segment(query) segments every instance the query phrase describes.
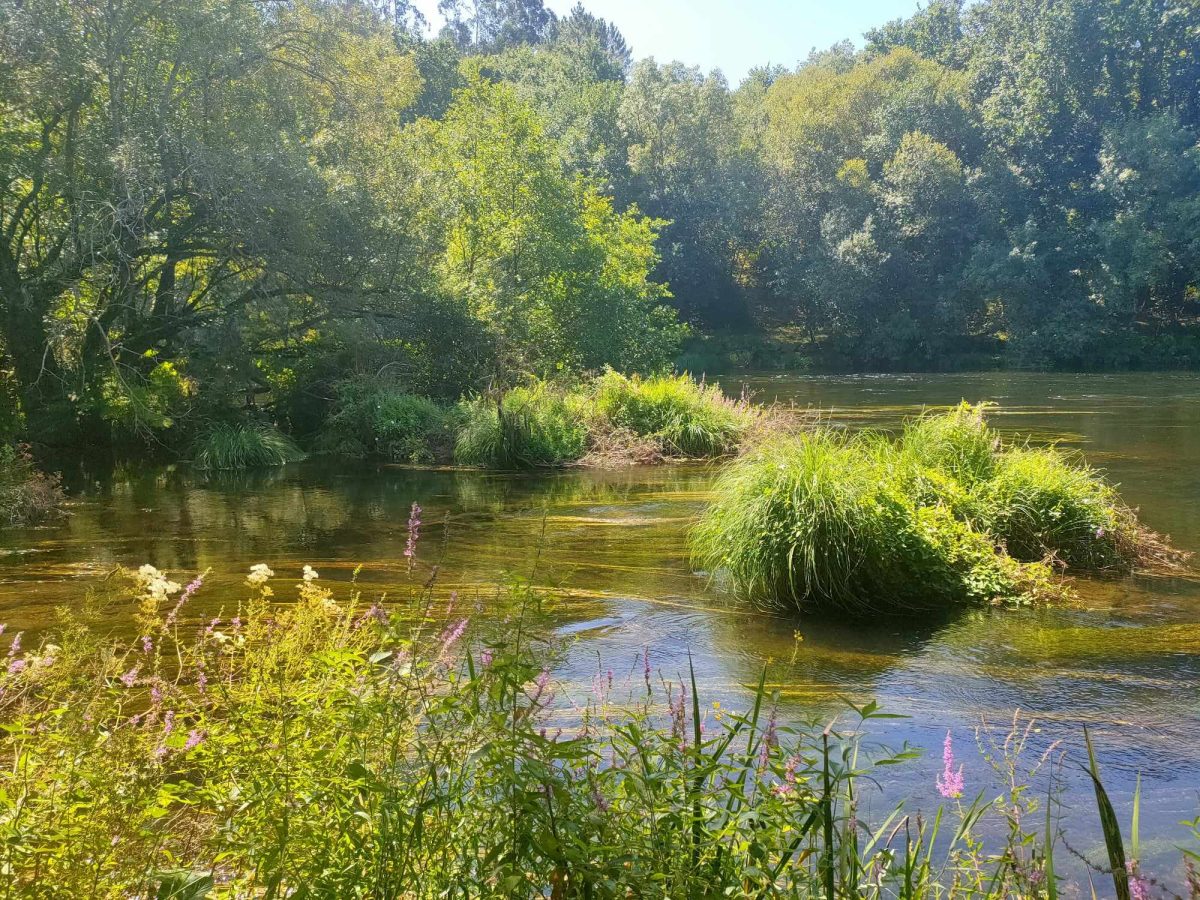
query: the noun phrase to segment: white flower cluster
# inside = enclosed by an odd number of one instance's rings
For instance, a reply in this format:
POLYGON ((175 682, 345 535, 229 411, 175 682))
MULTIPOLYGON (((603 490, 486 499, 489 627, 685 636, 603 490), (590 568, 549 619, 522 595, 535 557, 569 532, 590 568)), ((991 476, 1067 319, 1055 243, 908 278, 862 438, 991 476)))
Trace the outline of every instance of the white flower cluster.
POLYGON ((309 565, 303 565, 302 575, 304 582, 311 582, 319 578, 319 573, 309 565))
POLYGON ((168 580, 164 574, 152 565, 146 564, 139 568, 136 576, 140 587, 146 594, 157 602, 163 602, 172 594, 181 590, 181 584, 168 580))
POLYGON ((266 564, 260 563, 252 566, 246 580, 247 585, 253 587, 262 587, 270 578, 274 576, 274 573, 266 564))

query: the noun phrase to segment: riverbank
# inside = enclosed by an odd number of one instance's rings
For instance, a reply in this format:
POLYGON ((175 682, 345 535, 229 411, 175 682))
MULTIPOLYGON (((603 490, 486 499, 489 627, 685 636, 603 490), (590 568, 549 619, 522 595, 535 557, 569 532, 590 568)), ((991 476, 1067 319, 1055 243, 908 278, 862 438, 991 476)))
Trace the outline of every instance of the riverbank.
MULTIPOLYGON (((882 750, 867 738, 884 713, 873 703, 846 710, 837 726, 806 728, 784 722, 764 674, 745 708, 709 703, 691 667, 667 675, 646 654, 633 671, 596 671, 590 694, 570 696, 550 672, 556 649, 545 643, 546 599, 517 584, 508 590, 512 618, 498 640, 477 630, 467 598, 437 599, 426 587, 385 608, 349 585, 332 592, 311 565, 289 579, 258 563, 244 577, 241 604, 210 620, 193 618, 211 573, 184 576, 144 566, 125 582, 138 601, 138 636, 116 643, 91 631, 105 606, 85 604, 42 644, 26 648, 13 636, 1 675, 0 859, 16 892, 48 885, 71 895, 233 897, 256 893, 436 897, 451 889, 477 896, 695 896, 708 893, 770 896, 1052 897, 1069 886, 1064 873, 1074 828, 1093 829, 1097 811, 1058 806, 1054 786, 1066 762, 1060 750, 1028 752, 1033 723, 1017 723, 991 745, 996 773, 1012 780, 995 796, 964 777, 969 740, 946 733, 936 782, 942 809, 868 812, 871 794, 918 754, 882 750)), ((1138 829, 1109 826, 1107 858, 1089 876, 1125 897, 1164 885, 1198 896, 1200 883, 1191 869, 1151 872, 1140 865, 1138 829)), ((409 527, 410 543, 419 544, 419 522, 409 527)))

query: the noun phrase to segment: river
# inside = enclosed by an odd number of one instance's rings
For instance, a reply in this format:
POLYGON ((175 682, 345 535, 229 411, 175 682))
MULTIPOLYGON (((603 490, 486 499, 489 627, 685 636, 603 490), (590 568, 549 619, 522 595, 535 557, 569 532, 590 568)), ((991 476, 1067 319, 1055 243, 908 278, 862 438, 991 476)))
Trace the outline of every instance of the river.
MULTIPOLYGON (((703 505, 715 468, 707 465, 510 475, 315 460, 271 472, 207 477, 180 467, 120 470, 98 479, 67 475, 74 499, 67 521, 43 528, 0 530, 0 618, 11 630, 37 631, 52 621, 55 607, 75 605, 116 566, 152 563, 182 581, 210 567, 214 570, 192 612, 197 618, 236 604, 242 575, 253 563, 266 562, 281 576, 296 577, 307 562, 328 582, 349 581, 358 565, 361 589, 403 598, 437 566, 440 597, 455 589, 483 629, 500 627, 512 612, 494 587, 504 578, 529 579, 553 591, 545 615, 562 648, 557 673, 565 696, 585 701, 594 674, 612 669, 618 679, 639 678, 642 652, 666 678, 678 677, 691 654, 706 700, 738 705, 765 665, 785 719, 851 722, 846 703, 877 699, 885 710, 910 717, 874 722, 871 739, 930 748, 927 758, 897 770, 875 813, 900 796, 929 808, 942 738, 951 729, 965 763, 968 794, 996 783, 987 765, 972 749, 973 731, 984 720, 1001 736, 1018 710, 1037 719, 1028 761, 1059 738, 1069 753, 1062 777, 1075 848, 1099 859, 1090 788, 1077 769, 1083 724, 1092 728, 1107 784, 1126 824, 1136 779, 1141 775, 1143 858, 1171 882, 1179 878, 1177 845, 1187 839, 1180 822, 1200 813, 1200 580, 1144 576, 1078 583, 1079 603, 1052 608, 967 610, 937 622, 848 623, 768 616, 741 608, 688 562, 685 533, 703 505), (403 553, 411 503, 423 509, 416 569, 411 573, 403 553)), ((829 377, 774 376, 726 378, 727 391, 748 386, 760 400, 793 403, 837 427, 889 429, 926 407, 985 400, 1000 404, 993 420, 1003 431, 1074 448, 1107 472, 1146 523, 1185 549, 1200 551, 1200 377, 1189 375, 1053 375, 1008 374, 829 377)), ((109 615, 118 629, 128 609, 119 605, 109 615)))

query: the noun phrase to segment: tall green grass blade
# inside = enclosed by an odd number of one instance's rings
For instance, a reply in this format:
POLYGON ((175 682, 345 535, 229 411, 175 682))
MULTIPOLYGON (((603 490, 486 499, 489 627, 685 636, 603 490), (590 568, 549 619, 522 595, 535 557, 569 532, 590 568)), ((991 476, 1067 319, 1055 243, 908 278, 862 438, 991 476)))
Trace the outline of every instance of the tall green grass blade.
POLYGON ((1117 900, 1131 900, 1129 877, 1124 846, 1116 814, 1107 793, 1102 783, 1092 743, 1088 729, 1084 725, 1084 733, 1089 765, 1088 769, 1094 788, 1099 815, 1117 900))

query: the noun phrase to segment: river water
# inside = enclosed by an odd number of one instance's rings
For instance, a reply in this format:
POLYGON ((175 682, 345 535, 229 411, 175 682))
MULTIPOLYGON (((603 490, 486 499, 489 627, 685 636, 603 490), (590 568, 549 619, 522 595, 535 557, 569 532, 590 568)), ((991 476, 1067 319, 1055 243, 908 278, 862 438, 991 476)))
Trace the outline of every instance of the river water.
MULTIPOLYGON (((96 481, 67 476, 75 498, 69 519, 44 528, 0 530, 0 619, 12 630, 37 631, 52 621, 55 607, 74 604, 118 565, 154 564, 181 581, 212 567, 193 616, 235 604, 246 569, 258 561, 291 578, 308 562, 329 582, 348 581, 358 565, 363 591, 404 597, 438 565, 437 591, 457 591, 483 629, 501 627, 511 611, 495 588, 505 578, 529 579, 554 591, 545 615, 562 648, 557 672, 563 695, 585 701, 595 673, 612 670, 619 681, 640 679, 643 652, 666 678, 685 672, 690 651, 706 702, 739 705, 766 666, 768 686, 780 696, 780 715, 793 720, 852 721, 846 704, 876 699, 889 712, 910 717, 874 722, 871 739, 928 748, 926 759, 893 770, 876 813, 900 797, 928 809, 943 736, 951 729, 964 762, 968 793, 995 786, 991 768, 974 750, 974 730, 983 722, 1002 736, 1017 710, 1036 719, 1028 762, 1058 738, 1068 755, 1061 771, 1074 848, 1099 860, 1090 787, 1077 768, 1083 725, 1091 727, 1108 788, 1126 823, 1136 779, 1141 778, 1143 858, 1170 882, 1179 878, 1177 845, 1187 845, 1188 833, 1179 823, 1200 813, 1200 579, 1144 576, 1079 583, 1080 602, 1056 608, 968 610, 937 622, 844 623, 763 615, 741 608, 687 562, 686 530, 702 508, 715 468, 695 465, 530 475, 504 475, 317 460, 263 473, 204 477, 184 467, 119 471, 96 481), (403 553, 411 503, 423 507, 417 566, 411 573, 403 553)), ((1146 523, 1186 549, 1200 552, 1200 377, 1189 375, 1004 375, 726 378, 725 388, 810 409, 834 427, 890 429, 924 408, 985 399, 1000 404, 993 420, 1003 431, 1077 448, 1115 482, 1146 523)), ((120 629, 126 611, 118 605, 111 620, 120 629)))

